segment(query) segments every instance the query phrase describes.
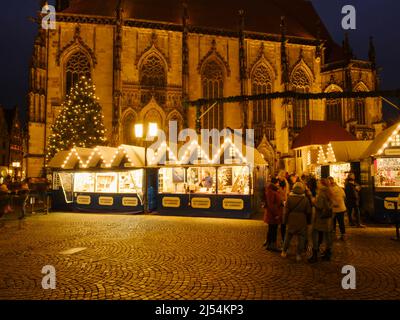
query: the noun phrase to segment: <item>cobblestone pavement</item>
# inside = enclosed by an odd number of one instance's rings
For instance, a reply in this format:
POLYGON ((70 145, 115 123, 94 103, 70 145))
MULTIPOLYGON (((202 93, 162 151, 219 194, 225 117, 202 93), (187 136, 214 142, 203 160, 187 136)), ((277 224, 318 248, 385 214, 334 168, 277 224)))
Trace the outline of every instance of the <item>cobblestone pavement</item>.
POLYGON ((20 229, 17 221, 7 221, 0 231, 0 299, 225 299, 400 299, 400 243, 389 240, 394 233, 393 228, 349 229, 347 242, 335 242, 333 261, 310 265, 305 262, 296 263, 292 254, 285 260, 276 253, 267 252, 262 246, 265 236, 265 226, 262 221, 175 217, 148 215, 128 216, 114 215, 68 214, 54 213, 47 216, 35 216, 28 218, 20 229), (342 266, 352 264, 357 270, 357 290, 345 290, 341 289, 342 266), (55 290, 43 290, 41 286, 42 277, 41 270, 44 265, 53 265, 57 272, 57 286, 55 290), (71 248, 87 248, 73 254, 61 254, 71 248))

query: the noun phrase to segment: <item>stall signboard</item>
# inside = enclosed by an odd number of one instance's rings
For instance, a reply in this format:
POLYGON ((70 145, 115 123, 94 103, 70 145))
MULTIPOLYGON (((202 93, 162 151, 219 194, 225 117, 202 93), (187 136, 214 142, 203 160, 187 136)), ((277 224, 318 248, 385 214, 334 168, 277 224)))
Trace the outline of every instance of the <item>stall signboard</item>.
POLYGON ((91 201, 91 197, 86 195, 79 195, 77 198, 77 204, 84 205, 90 205, 91 201))
POLYGON ((396 208, 396 203, 397 203, 399 199, 397 198, 392 197, 388 197, 384 199, 384 208, 388 210, 395 210, 396 208))
POLYGON ((180 198, 178 197, 163 197, 162 200, 162 206, 168 208, 179 208, 180 206, 180 198))
POLYGON ((138 206, 138 198, 130 197, 123 197, 122 200, 122 205, 127 207, 132 206, 130 207, 134 207, 138 206))
POLYGON ((196 197, 197 198, 192 198, 191 203, 192 208, 201 209, 209 209, 211 206, 211 200, 210 198, 196 197))
POLYGON ((112 206, 114 204, 114 200, 113 197, 106 197, 102 196, 100 197, 99 198, 99 205, 106 206, 112 206))
POLYGON ((385 155, 390 156, 400 156, 400 149, 385 149, 385 152, 384 150, 385 155))
POLYGON ((227 198, 225 199, 223 199, 223 209, 228 210, 243 210, 244 206, 244 202, 243 199, 227 198))

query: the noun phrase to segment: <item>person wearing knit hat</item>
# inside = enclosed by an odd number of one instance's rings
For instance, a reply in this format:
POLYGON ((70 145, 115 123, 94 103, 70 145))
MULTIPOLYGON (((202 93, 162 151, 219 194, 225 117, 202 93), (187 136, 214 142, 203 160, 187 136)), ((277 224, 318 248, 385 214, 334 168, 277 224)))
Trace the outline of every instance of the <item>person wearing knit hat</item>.
POLYGON ((298 236, 298 241, 296 257, 296 261, 301 261, 301 254, 303 253, 305 244, 307 228, 307 224, 312 213, 311 203, 305 193, 305 187, 303 183, 299 182, 294 184, 292 191, 289 195, 286 205, 286 211, 284 221, 287 225, 286 230, 286 234, 281 256, 285 258, 287 254, 293 236, 298 236))

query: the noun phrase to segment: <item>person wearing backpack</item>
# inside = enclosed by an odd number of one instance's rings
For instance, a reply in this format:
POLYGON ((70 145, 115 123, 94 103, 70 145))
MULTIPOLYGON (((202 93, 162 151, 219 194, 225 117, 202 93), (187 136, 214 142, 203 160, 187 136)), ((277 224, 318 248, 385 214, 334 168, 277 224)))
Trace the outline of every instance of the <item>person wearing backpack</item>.
POLYGON ((304 184, 300 182, 296 182, 293 186, 292 191, 289 195, 286 206, 284 222, 287 226, 285 239, 281 255, 283 258, 287 257, 287 252, 290 246, 291 241, 294 235, 298 237, 298 243, 297 248, 296 261, 301 261, 301 254, 303 253, 305 244, 307 229, 307 225, 311 218, 312 211, 310 202, 307 196, 306 196, 304 184))
POLYGON ((326 244, 326 248, 324 253, 322 254, 321 259, 328 262, 331 258, 332 252, 332 219, 333 215, 332 206, 332 195, 329 187, 329 183, 327 179, 321 179, 319 183, 318 188, 317 195, 315 203, 315 209, 316 209, 313 227, 313 252, 312 257, 310 257, 308 261, 311 263, 314 263, 318 261, 319 238, 319 233, 322 232, 323 239, 326 244))

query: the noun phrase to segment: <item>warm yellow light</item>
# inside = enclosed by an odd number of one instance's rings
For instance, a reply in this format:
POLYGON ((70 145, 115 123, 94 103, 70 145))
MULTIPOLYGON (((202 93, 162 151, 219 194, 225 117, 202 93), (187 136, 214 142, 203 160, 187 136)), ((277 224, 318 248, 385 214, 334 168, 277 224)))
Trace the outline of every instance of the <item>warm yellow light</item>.
POLYGON ((135 124, 135 137, 138 138, 142 138, 143 136, 143 124, 135 124))
POLYGON ((158 127, 157 123, 149 123, 149 132, 148 132, 150 137, 154 137, 157 136, 158 132, 158 127))

